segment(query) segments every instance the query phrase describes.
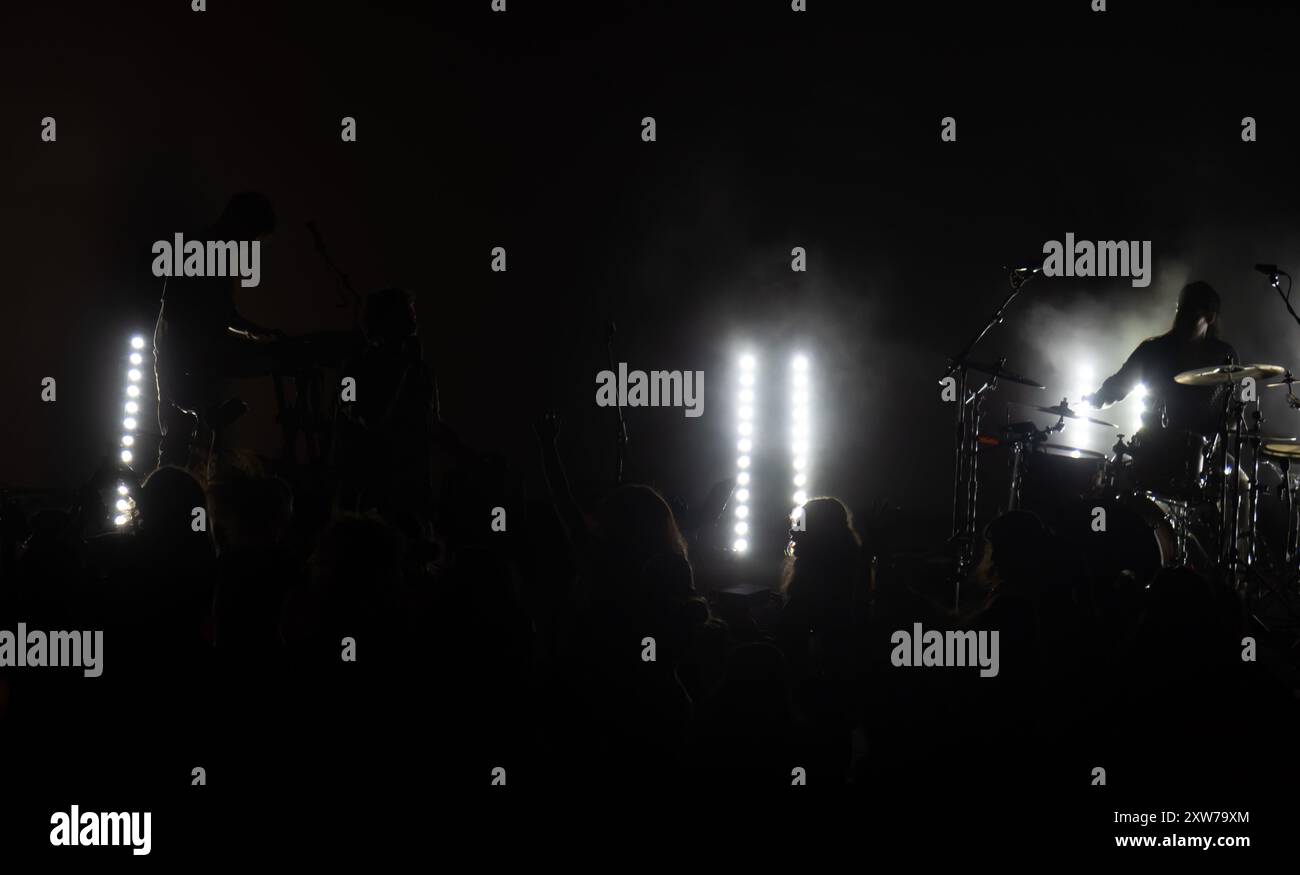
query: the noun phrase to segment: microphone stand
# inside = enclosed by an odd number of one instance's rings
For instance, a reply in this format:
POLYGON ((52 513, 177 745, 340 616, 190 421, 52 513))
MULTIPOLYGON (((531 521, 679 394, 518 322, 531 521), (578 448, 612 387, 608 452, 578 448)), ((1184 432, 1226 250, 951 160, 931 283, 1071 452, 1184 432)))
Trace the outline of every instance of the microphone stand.
POLYGON ((340 301, 339 308, 346 307, 351 303, 354 313, 354 326, 359 326, 360 320, 360 300, 359 296, 351 284, 349 276, 338 267, 331 258, 321 235, 314 221, 308 221, 306 226, 312 236, 315 248, 322 260, 336 278, 336 290, 339 295, 340 301))
POLYGON ((1288 311, 1295 321, 1300 325, 1300 316, 1292 306, 1289 299, 1292 282, 1292 278, 1290 274, 1275 267, 1274 266, 1269 275, 1270 286, 1276 291, 1282 299, 1288 311), (1286 293, 1283 293, 1280 287, 1280 276, 1286 276, 1288 281, 1288 288, 1286 293))
MULTIPOLYGON (((967 361, 972 351, 994 326, 1002 322, 1007 308, 1019 294, 1023 286, 1038 271, 1010 270, 1008 280, 1011 289, 991 318, 955 357, 951 358, 941 380, 956 377, 957 403, 955 438, 952 542, 957 542, 958 550, 955 584, 954 611, 959 609, 961 583, 974 565, 974 548, 976 525, 976 502, 978 486, 978 436, 984 394, 996 387, 997 378, 987 381, 978 389, 967 394, 968 370, 967 361)), ((999 363, 999 370, 1005 362, 1003 358, 999 363)))

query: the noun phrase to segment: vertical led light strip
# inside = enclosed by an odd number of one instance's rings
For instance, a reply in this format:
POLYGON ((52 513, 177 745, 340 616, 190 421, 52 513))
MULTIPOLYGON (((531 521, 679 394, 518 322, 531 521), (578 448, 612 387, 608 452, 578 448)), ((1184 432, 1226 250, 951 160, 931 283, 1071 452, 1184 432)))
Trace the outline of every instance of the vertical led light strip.
MULTIPOLYGON (((124 406, 123 432, 121 442, 120 458, 123 464, 130 465, 134 458, 135 432, 138 426, 137 416, 140 410, 140 400, 143 396, 141 386, 143 378, 143 350, 146 344, 142 335, 135 335, 130 341, 129 366, 127 372, 126 400, 124 406)), ((117 512, 114 518, 114 524, 119 527, 124 526, 133 518, 135 502, 126 483, 120 481, 117 487, 118 497, 115 504, 117 512)))
POLYGON ((811 447, 811 407, 810 366, 807 357, 797 353, 791 360, 791 405, 790 409, 792 462, 794 491, 793 496, 794 507, 791 512, 792 518, 797 518, 808 498, 808 493, 811 447))
POLYGON ((746 353, 739 358, 737 409, 737 487, 733 495, 735 520, 733 550, 737 553, 746 553, 749 547, 751 482, 756 434, 757 362, 754 354, 746 353))

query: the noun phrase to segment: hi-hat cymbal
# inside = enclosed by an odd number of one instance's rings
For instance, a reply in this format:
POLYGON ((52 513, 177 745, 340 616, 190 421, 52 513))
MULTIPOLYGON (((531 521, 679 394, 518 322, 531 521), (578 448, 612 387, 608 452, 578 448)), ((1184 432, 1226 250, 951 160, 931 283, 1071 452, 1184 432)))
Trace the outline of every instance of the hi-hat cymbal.
POLYGON ((1300 439, 1292 437, 1260 437, 1260 452, 1267 456, 1286 459, 1300 459, 1300 439))
POLYGON ((995 364, 967 361, 966 367, 996 378, 1044 390, 1046 387, 1032 379, 1007 370, 995 364))
POLYGON ((1283 366, 1260 364, 1252 365, 1226 365, 1188 370, 1178 374, 1173 378, 1177 383, 1190 386, 1214 386, 1240 382, 1245 379, 1250 378, 1257 380, 1278 378, 1287 372, 1283 366))
POLYGON ((1021 402, 1013 402, 1020 406, 1067 419, 1078 420, 1110 428, 1118 428, 1115 424, 1105 421, 1081 415, 1074 411, 1065 404, 1061 404, 1049 407, 1028 404, 1021 402))

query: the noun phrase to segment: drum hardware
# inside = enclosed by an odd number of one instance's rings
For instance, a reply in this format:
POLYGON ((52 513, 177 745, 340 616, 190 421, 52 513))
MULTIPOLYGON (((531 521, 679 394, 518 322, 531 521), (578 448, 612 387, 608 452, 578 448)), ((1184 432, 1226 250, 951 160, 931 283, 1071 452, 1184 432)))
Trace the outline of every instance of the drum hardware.
POLYGON ((1251 415, 1251 425, 1248 435, 1252 442, 1251 463, 1251 474, 1249 486, 1250 499, 1249 508, 1246 565, 1253 568, 1257 560, 1259 503, 1259 497, 1261 489, 1259 471, 1261 454, 1259 450, 1261 436, 1260 432, 1264 418, 1257 404, 1251 415))
POLYGON ((1039 429, 1033 422, 1024 421, 1008 424, 1004 430, 1004 442, 1010 445, 1012 452, 1011 472, 1007 510, 1015 510, 1020 508, 1024 469, 1024 456, 1027 448, 1033 448, 1045 442, 1052 433, 1060 430, 1061 424, 1045 429, 1039 429))
POLYGON ((1276 466, 1282 477, 1277 489, 1278 498, 1284 502, 1287 521, 1283 557, 1284 566, 1288 568, 1292 567, 1297 557, 1297 551, 1300 547, 1300 521, 1296 517, 1295 495, 1297 483, 1291 472, 1292 461, 1300 459, 1300 438, 1271 436, 1260 438, 1259 452, 1265 460, 1276 466))
POLYGON ((1258 381, 1273 380, 1288 386, 1289 372, 1283 366, 1264 364, 1227 364, 1184 371, 1173 377, 1177 384, 1191 386, 1232 386, 1232 390, 1225 394, 1223 422, 1219 435, 1223 439, 1224 452, 1223 467, 1224 475, 1220 491, 1221 513, 1219 557, 1230 577, 1235 580, 1242 565, 1249 569, 1256 560, 1259 479, 1258 475, 1260 427, 1263 421, 1257 398, 1253 401, 1242 400, 1235 386, 1248 378, 1258 381), (1242 530, 1243 500, 1249 503, 1244 534, 1242 530), (1249 467, 1243 467, 1244 454, 1248 447, 1251 452, 1249 467), (1240 480, 1247 471, 1247 488, 1243 491, 1240 480))
POLYGON ((1152 493, 1142 493, 1151 501, 1163 509, 1171 522, 1174 540, 1174 548, 1172 556, 1168 557, 1164 567, 1185 567, 1189 562, 1188 545, 1190 538, 1190 520, 1193 506, 1190 501, 1159 496, 1152 493))
POLYGON ((1300 399, 1294 394, 1293 384, 1300 381, 1293 377, 1288 370, 1285 375, 1281 380, 1274 382, 1265 384, 1265 388, 1270 388, 1285 387, 1287 390, 1287 404, 1293 409, 1300 410, 1300 399))
POLYGON ((1086 422, 1097 425, 1110 428, 1118 428, 1114 423, 1109 422, 1081 415, 1073 410, 1068 405, 1068 399, 1063 398, 1058 405, 1048 407, 1033 405, 1020 402, 1012 402, 1020 406, 1040 412, 1051 414, 1060 418, 1062 427, 1066 419, 1086 422))
POLYGON ((1014 270, 1008 273, 1009 292, 986 323, 949 362, 941 378, 941 383, 951 378, 955 381, 957 406, 955 429, 953 511, 953 528, 951 540, 957 547, 957 560, 954 591, 954 610, 959 606, 961 582, 973 568, 976 536, 976 501, 978 486, 978 451, 983 401, 987 394, 995 389, 1000 378, 1037 388, 1044 388, 1038 382, 1006 370, 1006 357, 1000 358, 995 366, 972 362, 969 355, 995 325, 1000 324, 1008 307, 1035 272, 1014 270), (968 390, 968 377, 971 370, 986 374, 987 378, 981 386, 972 392, 968 390))

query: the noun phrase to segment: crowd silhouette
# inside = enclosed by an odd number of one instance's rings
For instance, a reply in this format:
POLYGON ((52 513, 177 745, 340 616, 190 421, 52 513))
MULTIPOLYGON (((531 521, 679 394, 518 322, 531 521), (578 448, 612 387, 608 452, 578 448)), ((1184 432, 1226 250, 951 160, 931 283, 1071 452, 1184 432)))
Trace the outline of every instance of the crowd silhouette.
POLYGON ((732 562, 724 580, 710 558, 710 514, 680 514, 651 486, 624 483, 578 500, 562 465, 566 436, 553 414, 533 422, 538 451, 546 492, 527 495, 503 460, 468 447, 439 415, 436 384, 423 360, 411 296, 391 289, 369 297, 364 348, 348 367, 372 390, 339 411, 329 472, 278 472, 265 460, 214 441, 182 465, 163 465, 143 478, 130 531, 102 532, 102 509, 89 502, 26 514, 14 501, 5 506, 5 537, 19 545, 0 583, 0 628, 105 629, 104 675, 92 681, 72 672, 0 669, 0 754, 8 775, 59 798, 126 787, 145 805, 190 785, 191 769, 201 765, 212 784, 252 805, 341 798, 409 783, 489 795, 497 767, 511 793, 714 793, 839 792, 887 801, 962 788, 997 788, 1024 803, 1091 791, 1098 765, 1111 783, 1154 791, 1272 792, 1295 778, 1296 705, 1285 658, 1242 661, 1242 637, 1259 636, 1261 651, 1284 650, 1252 626, 1230 587, 1187 570, 1164 570, 1150 582, 1098 572, 1034 514, 1018 510, 995 519, 984 532, 982 558, 960 612, 926 594, 925 571, 898 561, 883 531, 858 531, 851 510, 834 497, 811 498, 782 567, 732 562), (998 630, 1001 672, 895 667, 889 635, 916 622, 933 629, 998 630), (209 525, 196 532, 193 509, 204 508, 209 525), (505 510, 504 530, 490 525, 497 507, 505 510))

